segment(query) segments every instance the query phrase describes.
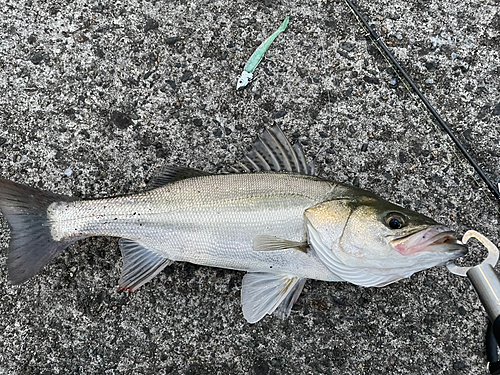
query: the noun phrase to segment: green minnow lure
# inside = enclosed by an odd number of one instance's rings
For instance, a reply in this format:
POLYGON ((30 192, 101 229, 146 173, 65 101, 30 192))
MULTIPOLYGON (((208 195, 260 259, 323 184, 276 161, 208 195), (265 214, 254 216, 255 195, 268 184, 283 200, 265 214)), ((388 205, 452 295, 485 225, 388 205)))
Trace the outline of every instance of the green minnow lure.
POLYGON ((287 28, 289 21, 289 17, 286 18, 278 29, 263 42, 254 52, 250 58, 245 65, 242 73, 239 79, 238 78, 237 89, 245 87, 253 77, 253 72, 258 65, 262 59, 265 53, 268 49, 277 36, 287 28))

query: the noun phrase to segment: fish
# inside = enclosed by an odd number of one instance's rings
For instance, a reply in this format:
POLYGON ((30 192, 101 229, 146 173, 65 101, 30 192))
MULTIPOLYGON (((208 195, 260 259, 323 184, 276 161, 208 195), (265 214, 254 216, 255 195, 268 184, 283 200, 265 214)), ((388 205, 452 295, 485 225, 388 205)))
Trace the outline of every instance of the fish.
POLYGON ((272 43, 281 32, 285 31, 288 25, 289 21, 289 17, 286 17, 285 19, 278 29, 265 40, 261 44, 254 52, 249 59, 245 65, 242 73, 238 80, 237 85, 237 90, 241 88, 246 87, 253 77, 253 72, 256 68, 262 59, 265 53, 269 48, 272 43))
POLYGON ((37 274, 40 270, 67 247, 80 239, 93 236, 118 237, 123 263, 118 288, 132 293, 174 262, 188 262, 200 265, 244 271, 241 293, 242 314, 249 323, 255 323, 271 313, 285 320, 300 295, 307 279, 335 282, 347 282, 366 287, 382 287, 422 270, 444 264, 465 254, 465 248, 452 230, 428 217, 385 200, 366 190, 318 177, 314 160, 308 163, 300 143, 292 145, 278 126, 273 126, 258 137, 250 151, 236 164, 229 167, 225 173, 216 174, 185 167, 165 166, 147 189, 135 194, 98 199, 82 199, 43 191, 0 178, 0 210, 9 224, 10 236, 8 259, 8 273, 11 284, 21 284, 37 274))

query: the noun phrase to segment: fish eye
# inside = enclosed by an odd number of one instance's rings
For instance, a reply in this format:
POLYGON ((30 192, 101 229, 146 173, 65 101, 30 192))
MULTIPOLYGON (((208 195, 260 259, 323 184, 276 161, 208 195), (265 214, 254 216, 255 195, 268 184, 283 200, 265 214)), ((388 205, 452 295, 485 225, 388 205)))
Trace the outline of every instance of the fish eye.
POLYGON ((405 217, 403 215, 396 213, 390 213, 385 217, 385 221, 386 225, 392 229, 399 229, 403 227, 406 223, 405 217))

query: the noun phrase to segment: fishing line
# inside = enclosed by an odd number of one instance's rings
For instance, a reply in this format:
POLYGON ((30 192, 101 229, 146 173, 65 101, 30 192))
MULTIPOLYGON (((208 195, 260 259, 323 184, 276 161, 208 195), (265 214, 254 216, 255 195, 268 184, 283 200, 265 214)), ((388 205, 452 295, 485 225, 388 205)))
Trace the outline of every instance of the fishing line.
MULTIPOLYGON (((403 84, 406 89, 419 108, 423 109, 421 103, 416 99, 414 92, 421 100, 427 109, 434 117, 436 121, 432 121, 432 119, 426 111, 426 117, 434 126, 440 135, 445 138, 442 132, 443 129, 459 149, 488 187, 495 196, 500 200, 500 193, 496 186, 490 181, 481 168, 474 160, 451 130, 445 123, 436 111, 398 62, 378 35, 368 23, 350 0, 344 0, 353 13, 357 21, 367 34, 372 43, 390 66, 398 78, 403 84), (436 126, 436 122, 440 125, 441 129, 436 126), (408 86, 409 84, 413 90, 413 93, 408 86)), ((461 158, 457 154, 453 148, 452 151, 465 169, 467 169, 461 158)), ((476 177, 472 173, 471 176, 479 187, 480 186, 476 177)), ((499 209, 492 204, 498 213, 500 213, 499 209)), ((485 194, 490 201, 492 203, 489 196, 485 194)))

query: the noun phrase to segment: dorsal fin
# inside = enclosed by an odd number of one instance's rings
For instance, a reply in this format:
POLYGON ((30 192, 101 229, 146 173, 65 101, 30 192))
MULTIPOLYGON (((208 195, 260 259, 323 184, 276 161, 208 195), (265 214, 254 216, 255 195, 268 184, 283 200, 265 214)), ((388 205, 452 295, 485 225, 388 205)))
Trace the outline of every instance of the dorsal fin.
POLYGON ((203 171, 185 167, 164 166, 158 175, 149 183, 148 188, 149 190, 157 188, 173 182, 188 178, 195 177, 206 176, 211 175, 211 173, 203 171))
POLYGON ((298 142, 292 146, 279 127, 275 124, 271 129, 267 129, 262 135, 258 137, 252 148, 237 165, 231 167, 231 171, 239 173, 244 172, 260 172, 267 171, 278 172, 283 171, 297 173, 307 175, 315 175, 315 171, 314 162, 307 163, 304 153, 301 146, 298 142))

